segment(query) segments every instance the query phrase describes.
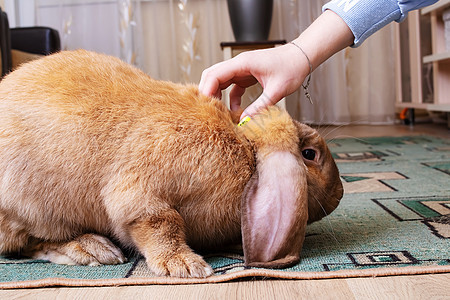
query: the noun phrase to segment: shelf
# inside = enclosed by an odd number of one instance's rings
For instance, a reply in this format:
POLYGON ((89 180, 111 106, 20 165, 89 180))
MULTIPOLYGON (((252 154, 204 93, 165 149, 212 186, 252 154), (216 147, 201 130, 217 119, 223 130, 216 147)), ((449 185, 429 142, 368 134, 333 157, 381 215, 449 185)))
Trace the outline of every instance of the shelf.
POLYGON ((423 57, 423 63, 439 62, 443 62, 447 61, 450 62, 450 51, 447 51, 447 52, 435 54, 429 55, 423 57))
POLYGON ((447 49, 445 41, 445 24, 442 17, 443 13, 446 9, 450 9, 450 0, 441 0, 433 5, 422 9, 421 11, 413 11, 409 13, 407 28, 403 27, 400 32, 404 35, 402 41, 399 36, 397 55, 399 62, 397 78, 398 86, 396 107, 401 108, 422 109, 430 111, 439 111, 448 113, 450 119, 450 49, 447 49), (402 60, 401 52, 402 48, 404 53, 409 53, 408 58, 402 60), (423 52, 431 55, 422 56, 423 52), (424 63, 429 65, 424 67, 424 63), (410 102, 402 102, 406 100, 410 102))
POLYGON ((436 3, 430 6, 426 7, 421 10, 421 14, 424 15, 434 11, 438 11, 443 10, 448 7, 450 7, 450 0, 441 0, 436 3))
POLYGON ((450 104, 437 104, 417 103, 410 103, 404 102, 402 103, 396 103, 396 107, 401 108, 409 108, 422 109, 432 111, 439 111, 450 112, 450 104))

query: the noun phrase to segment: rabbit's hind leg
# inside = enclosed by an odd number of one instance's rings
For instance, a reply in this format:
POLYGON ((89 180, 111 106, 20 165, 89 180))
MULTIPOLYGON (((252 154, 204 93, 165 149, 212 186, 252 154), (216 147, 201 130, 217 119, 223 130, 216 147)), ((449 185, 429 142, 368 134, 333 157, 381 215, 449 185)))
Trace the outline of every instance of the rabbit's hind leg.
POLYGON ((11 254, 19 254, 24 247, 29 243, 30 237, 24 225, 19 222, 13 219, 1 210, 0 211, 0 255, 11 254))
POLYGON ((121 250, 108 239, 100 235, 94 234, 84 234, 72 240, 65 242, 37 241, 31 244, 29 248, 25 249, 24 254, 27 256, 37 259, 47 260, 57 264, 97 266, 105 264, 120 264, 127 261, 121 250))

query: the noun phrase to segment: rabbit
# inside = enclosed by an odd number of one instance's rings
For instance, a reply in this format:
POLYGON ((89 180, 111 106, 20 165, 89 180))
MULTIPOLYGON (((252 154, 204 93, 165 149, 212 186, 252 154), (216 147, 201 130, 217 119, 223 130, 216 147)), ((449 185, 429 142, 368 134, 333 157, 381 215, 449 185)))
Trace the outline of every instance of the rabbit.
POLYGON ((208 277, 214 271, 196 251, 219 249, 225 245, 242 243, 246 266, 282 268, 299 262, 307 224, 320 219, 335 210, 344 192, 337 167, 323 138, 313 129, 292 119, 287 112, 274 107, 264 110, 245 125, 238 126, 238 117, 216 99, 201 94, 195 85, 186 85, 152 79, 142 71, 113 57, 84 50, 59 52, 25 64, 5 77, 0 84, 0 254, 45 259, 58 264, 86 265, 119 264, 127 261, 121 250, 135 251, 143 255, 150 270, 158 276, 191 277, 208 277))

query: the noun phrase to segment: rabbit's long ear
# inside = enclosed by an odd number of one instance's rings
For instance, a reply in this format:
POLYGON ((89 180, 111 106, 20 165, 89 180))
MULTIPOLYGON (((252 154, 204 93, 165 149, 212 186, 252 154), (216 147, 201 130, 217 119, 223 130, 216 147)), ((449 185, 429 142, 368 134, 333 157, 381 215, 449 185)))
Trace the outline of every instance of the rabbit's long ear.
POLYGON ((246 265, 263 267, 280 268, 298 262, 305 235, 305 229, 308 218, 308 191, 306 179, 306 167, 300 156, 298 142, 298 132, 292 120, 286 112, 271 108, 243 126, 244 134, 255 143, 257 161, 256 172, 248 183, 242 197, 241 216, 243 244, 246 265))
POLYGON ((306 172, 306 166, 300 164, 295 156, 288 152, 272 152, 257 164, 257 171, 247 185, 242 201, 242 225, 243 245, 246 265, 263 267, 280 268, 297 263, 304 240, 306 224, 308 218, 306 172))

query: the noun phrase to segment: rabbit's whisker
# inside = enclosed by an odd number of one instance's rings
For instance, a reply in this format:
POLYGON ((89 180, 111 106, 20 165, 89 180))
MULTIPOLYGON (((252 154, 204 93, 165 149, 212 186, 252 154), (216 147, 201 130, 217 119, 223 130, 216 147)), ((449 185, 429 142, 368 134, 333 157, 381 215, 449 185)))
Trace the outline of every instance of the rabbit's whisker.
MULTIPOLYGON (((328 217, 328 214, 323 206, 320 201, 316 198, 314 198, 317 202, 321 208, 325 216, 325 218, 328 224, 331 231, 331 234, 334 240, 338 243, 340 243, 339 242, 336 237, 336 235, 330 220, 328 217)), ((340 200, 339 198, 338 200, 340 200)))

